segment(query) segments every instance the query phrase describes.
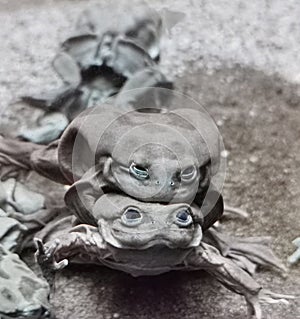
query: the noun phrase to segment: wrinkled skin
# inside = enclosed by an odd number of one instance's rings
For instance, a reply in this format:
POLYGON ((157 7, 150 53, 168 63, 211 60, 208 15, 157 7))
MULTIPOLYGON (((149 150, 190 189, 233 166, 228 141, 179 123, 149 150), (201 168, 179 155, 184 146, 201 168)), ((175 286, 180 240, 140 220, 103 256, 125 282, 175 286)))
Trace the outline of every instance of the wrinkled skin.
POLYGON ((48 234, 43 234, 44 240, 48 241, 46 255, 50 252, 59 263, 65 258, 73 260, 95 263, 106 264, 111 267, 125 271, 135 276, 145 274, 154 275, 168 271, 181 264, 192 249, 199 246, 202 239, 202 231, 203 217, 200 209, 195 206, 191 208, 188 204, 172 204, 166 205, 155 203, 144 203, 125 196, 114 194, 105 194, 98 199, 93 208, 93 215, 97 221, 97 227, 85 224, 79 224, 73 228, 69 226, 70 232, 58 233, 53 227, 48 234), (151 266, 148 264, 152 258, 151 266), (164 258, 159 257, 164 253, 164 258))
POLYGON ((5 316, 4 318, 16 318, 49 318, 50 314, 47 309, 49 309, 48 299, 49 291, 49 286, 45 280, 38 277, 19 257, 19 256, 7 250, 0 244, 0 317, 5 316))
MULTIPOLYGON (((96 8, 84 12, 80 17, 76 34, 63 42, 58 53, 52 63, 53 68, 63 81, 62 86, 58 89, 36 95, 23 96, 22 100, 31 106, 43 109, 46 113, 39 120, 36 127, 22 130, 18 133, 18 137, 39 144, 46 144, 60 137, 68 122, 72 120, 81 112, 88 108, 103 103, 110 97, 118 93, 126 82, 128 89, 152 87, 173 88, 172 84, 158 68, 156 63, 159 58, 160 49, 159 45, 162 23, 160 15, 146 6, 142 5, 131 10, 127 16, 122 8, 118 15, 110 9, 96 8)), ((135 109, 140 96, 133 97, 133 101, 118 101, 118 106, 129 109, 135 109)), ((158 97, 157 107, 163 103, 163 97, 158 97)), ((123 8, 127 11, 127 5, 123 8)))
POLYGON ((31 190, 21 183, 12 178, 10 178, 3 182, 0 182, 0 244, 7 250, 20 253, 25 248, 32 247, 33 245, 32 238, 34 233, 44 227, 49 222, 57 216, 62 216, 70 214, 67 208, 53 205, 51 199, 46 200, 44 196, 31 190))
POLYGON ((8 213, 13 212, 19 212, 25 215, 29 215, 38 211, 45 207, 45 197, 41 194, 32 191, 16 180, 12 178, 0 183, 5 191, 3 202, 2 206, 0 206, 2 208, 8 213))
MULTIPOLYGON (((83 218, 90 215, 91 209, 97 198, 106 192, 121 191, 139 200, 151 202, 178 203, 190 203, 195 202, 200 208, 203 204, 205 196, 210 194, 208 190, 213 175, 217 172, 219 163, 219 136, 211 119, 204 113, 189 109, 180 109, 165 113, 147 113, 131 112, 125 113, 109 110, 109 106, 101 106, 84 113, 75 119, 61 138, 58 149, 58 158, 60 167, 70 183, 74 183, 68 191, 65 198, 67 204, 84 223, 92 221, 83 218), (99 128, 95 132, 94 127, 99 128)), ((211 220, 211 225, 221 216, 221 212, 211 220)), ((205 216, 209 215, 212 207, 207 207, 205 216)), ((214 199, 215 203, 221 195, 217 194, 214 199)))
POLYGON ((119 34, 128 38, 136 43, 151 56, 152 59, 159 59, 159 44, 162 28, 162 20, 160 15, 154 10, 144 4, 135 4, 133 9, 133 6, 119 5, 112 11, 110 6, 98 5, 84 11, 79 17, 76 28, 76 33, 82 35, 96 35, 100 36, 108 32, 115 34, 119 34))
POLYGON ((17 181, 13 179, 9 179, 4 182, 0 182, 0 223, 0 318, 28 318, 32 319, 47 318, 51 317, 48 301, 48 297, 50 292, 49 286, 45 279, 39 277, 14 253, 21 253, 24 248, 32 247, 33 241, 32 242, 33 233, 40 229, 58 215, 62 215, 63 211, 56 208, 46 209, 44 207, 45 198, 40 194, 33 192, 17 181))
MULTIPOLYGON (((129 273, 134 276, 155 275, 167 272, 171 270, 195 270, 204 269, 214 276, 228 288, 244 296, 248 304, 249 318, 261 318, 260 301, 276 302, 283 296, 262 290, 261 286, 247 273, 247 258, 253 258, 255 264, 264 264, 264 255, 255 254, 251 249, 254 242, 254 250, 263 248, 267 249, 264 243, 258 245, 259 240, 245 239, 243 247, 249 248, 244 254, 244 262, 236 263, 234 258, 227 257, 214 245, 209 244, 202 232, 203 218, 201 210, 196 206, 191 206, 187 204, 173 204, 165 205, 161 204, 140 202, 125 196, 114 194, 105 194, 98 199, 93 208, 93 214, 97 220, 97 226, 82 224, 72 227, 69 219, 69 232, 57 234, 53 227, 49 234, 44 234, 44 239, 48 240, 44 246, 41 240, 37 240, 38 251, 37 257, 44 272, 49 274, 49 270, 61 269, 70 262, 100 264, 129 273)), ((276 267, 281 267, 280 261, 274 257, 276 267)), ((234 248, 239 256, 239 249, 237 244, 234 248)), ((218 238, 215 231, 211 236, 218 238)), ((223 237, 223 246, 226 242, 223 237)), ((239 239, 234 240, 238 243, 239 239)))
POLYGON ((105 180, 129 195, 144 201, 171 202, 181 202, 192 201, 200 188, 205 188, 209 183, 211 175, 215 174, 218 168, 219 160, 219 137, 214 125, 207 115, 195 110, 177 110, 165 113, 147 113, 147 117, 142 113, 132 111, 124 114, 117 111, 113 111, 104 105, 85 112, 73 121, 61 139, 58 151, 58 156, 61 168, 66 177, 72 182, 76 181, 84 176, 90 168, 97 166, 103 170, 103 176, 105 180), (94 127, 99 128, 95 132, 94 127))
MULTIPOLYGON (((156 66, 154 59, 158 59, 161 22, 160 16, 146 6, 142 6, 131 12, 127 17, 122 9, 115 23, 112 21, 116 19, 116 12, 112 13, 110 9, 104 13, 103 9, 96 8, 86 11, 80 16, 76 34, 63 42, 59 52, 53 61, 53 68, 61 78, 63 82, 63 87, 57 90, 46 92, 36 96, 24 96, 23 100, 33 106, 49 111, 61 111, 71 120, 86 108, 102 103, 110 96, 118 92, 126 80, 131 80, 139 71, 156 66), (101 28, 97 25, 100 20, 101 28)), ((164 82, 170 84, 162 73, 157 69, 151 77, 153 85, 165 87, 164 82)), ((129 85, 135 88, 149 86, 149 77, 144 78, 139 76, 129 85)), ((34 141, 28 134, 22 137, 34 141)), ((42 143, 47 143, 44 137, 42 143)))
MULTIPOLYGON (((220 138, 214 123, 206 113, 191 109, 178 109, 164 113, 144 113, 132 111, 125 113, 113 110, 110 105, 102 105, 84 112, 72 122, 59 140, 47 146, 42 146, 31 143, 0 139, 0 159, 3 167, 14 165, 22 169, 32 169, 46 177, 60 183, 72 185, 65 197, 66 205, 84 222, 92 223, 88 219, 91 214, 91 209, 95 202, 103 193, 120 191, 142 201, 172 203, 190 203, 194 202, 200 207, 205 204, 204 197, 210 195, 209 187, 211 183, 211 178, 218 172, 220 157, 220 138)), ((211 226, 222 214, 223 210, 211 218, 211 226)), ((211 201, 217 202, 221 195, 217 192, 213 192, 218 194, 211 201)), ((212 207, 206 207, 205 217, 209 215, 212 207)))
POLYGON ((20 139, 31 141, 38 144, 47 144, 56 139, 59 138, 69 123, 67 117, 63 114, 59 112, 52 112, 42 116, 38 121, 38 126, 34 128, 30 129, 20 129, 18 136, 20 139))
POLYGON ((198 246, 202 238, 202 232, 200 224, 203 224, 203 217, 199 209, 195 206, 192 213, 188 204, 177 204, 163 205, 155 203, 142 203, 129 197, 113 194, 109 194, 98 200, 93 208, 93 215, 97 221, 100 232, 108 244, 117 248, 124 249, 138 249, 143 250, 158 245, 164 245, 170 248, 179 248, 186 249, 186 248, 198 246))
POLYGON ((5 216, 5 212, 3 210, 3 212, 0 216, 0 244, 6 249, 10 251, 15 251, 17 248, 20 242, 23 238, 24 237, 24 233, 28 230, 27 227, 18 222, 16 219, 5 216))

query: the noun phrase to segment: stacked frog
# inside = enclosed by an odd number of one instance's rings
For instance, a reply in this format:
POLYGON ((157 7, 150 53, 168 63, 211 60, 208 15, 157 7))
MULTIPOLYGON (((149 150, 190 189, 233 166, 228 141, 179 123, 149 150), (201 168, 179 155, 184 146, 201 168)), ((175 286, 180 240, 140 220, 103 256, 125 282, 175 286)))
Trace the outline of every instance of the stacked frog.
MULTIPOLYGON (((252 277, 257 265, 272 266, 285 270, 284 266, 274 255, 268 245, 268 239, 259 237, 245 238, 230 237, 219 231, 214 225, 224 212, 220 180, 224 167, 221 156, 222 142, 216 126, 205 110, 194 101, 174 91, 164 89, 159 85, 144 84, 135 79, 130 91, 123 89, 116 98, 88 109, 76 116, 58 140, 46 145, 0 137, 0 154, 1 172, 35 171, 45 177, 68 187, 65 197, 65 204, 68 210, 58 215, 55 209, 48 209, 49 221, 35 233, 37 249, 36 257, 44 275, 52 286, 55 272, 71 263, 90 263, 103 265, 126 272, 134 276, 161 274, 171 270, 192 270, 205 269, 231 290, 246 297, 250 318, 261 318, 260 301, 277 302, 286 297, 264 290, 252 277), (137 89, 137 83, 143 88, 137 89)), ((86 36, 73 39, 70 51, 85 59, 81 65, 85 71, 91 55, 99 65, 119 74, 119 70, 132 70, 129 61, 111 53, 122 52, 126 58, 133 56, 121 50, 123 42, 114 32, 109 32, 101 37, 86 36)), ((15 312, 0 307, 0 314, 28 316, 28 309, 15 299, 15 312)), ((158 50, 154 50, 157 37, 152 37, 153 41, 145 41, 144 48, 154 59, 158 50)), ((52 103, 44 101, 51 109, 55 104, 64 109, 65 95, 52 103)), ((138 29, 142 33, 130 31, 125 34, 142 39, 143 24, 138 29)), ((72 64, 57 62, 60 70, 72 64)), ((0 262, 1 267, 7 252, 2 250, 0 262)), ((15 213, 13 217, 22 222, 24 218, 15 213)), ((44 298, 39 304, 43 309, 47 308, 44 298)), ((69 59, 64 52, 59 59, 69 59)), ((35 218, 44 217, 40 210, 35 218)), ((23 288, 18 286, 14 288, 19 293, 23 288)), ((82 104, 87 107, 89 103, 85 100, 82 104)), ((0 278, 6 277, 0 271, 0 278)))
MULTIPOLYGON (((75 118, 79 113, 87 108, 103 103, 108 97, 113 96, 124 86, 123 91, 140 87, 157 87, 172 88, 172 84, 159 69, 158 64, 160 51, 159 42, 162 31, 162 20, 159 14, 144 5, 137 7, 127 15, 121 10, 112 13, 111 8, 101 7, 83 12, 77 23, 75 34, 63 42, 52 64, 54 69, 63 82, 61 87, 49 92, 43 92, 39 95, 23 96, 21 100, 31 106, 42 109, 45 113, 38 119, 37 128, 22 128, 18 134, 20 138, 37 143, 46 144, 58 138, 71 120, 75 118)), ((123 101, 122 105, 134 107, 139 101, 123 101)))
POLYGON ((0 318, 20 317, 39 318, 50 315, 47 309, 49 308, 48 298, 49 292, 49 286, 47 282, 36 274, 29 268, 25 262, 21 260, 18 254, 26 247, 27 234, 32 233, 39 229, 42 222, 47 223, 51 217, 44 208, 45 200, 43 196, 29 190, 14 179, 9 179, 0 184, 0 278, 0 318), (38 212, 38 219, 35 218, 38 212))

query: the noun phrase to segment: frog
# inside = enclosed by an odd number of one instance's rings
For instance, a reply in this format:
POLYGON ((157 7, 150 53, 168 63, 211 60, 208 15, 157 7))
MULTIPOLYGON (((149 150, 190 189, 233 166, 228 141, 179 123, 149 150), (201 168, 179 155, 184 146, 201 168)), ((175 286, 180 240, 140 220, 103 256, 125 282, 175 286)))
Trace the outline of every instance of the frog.
POLYGON ((7 249, 0 243, 0 317, 3 318, 31 318, 29 319, 51 318, 50 306, 48 298, 50 290, 49 284, 47 282, 44 278, 39 278, 20 258, 16 253, 14 253, 7 249))
MULTIPOLYGON (((277 302, 290 297, 270 292, 259 285, 248 272, 248 263, 252 260, 253 264, 265 264, 264 256, 246 254, 245 246, 250 253, 252 244, 256 250, 262 248, 272 254, 271 250, 264 245, 264 238, 258 246, 259 239, 235 239, 234 243, 243 242, 244 246, 235 245, 237 257, 243 252, 243 257, 237 262, 235 257, 230 258, 218 248, 218 244, 225 246, 224 236, 219 236, 216 230, 210 234, 216 240, 215 245, 206 238, 211 229, 205 230, 205 220, 201 210, 196 204, 178 203, 167 204, 143 202, 121 194, 110 193, 102 196, 98 199, 93 207, 93 214, 97 221, 97 225, 78 223, 69 223, 69 227, 63 232, 57 233, 54 226, 49 234, 44 233, 44 237, 35 239, 37 247, 36 257, 44 273, 49 273, 49 269, 62 269, 71 263, 88 263, 104 266, 125 272, 135 277, 142 276, 154 276, 171 271, 188 271, 205 270, 231 290, 244 296, 248 306, 248 318, 262 318, 260 303, 264 301, 277 302)), ((280 261, 276 259, 275 266, 282 267, 280 261)))
MULTIPOLYGON (((208 115, 197 110, 189 109, 178 109, 161 113, 144 113, 135 111, 123 112, 112 110, 107 106, 102 106, 84 113, 73 122, 63 135, 59 145, 58 154, 59 163, 62 171, 72 184, 65 196, 65 202, 69 208, 86 217, 97 197, 106 192, 119 191, 141 201, 170 203, 183 202, 191 203, 195 201, 200 207, 205 201, 206 195, 210 194, 209 189, 213 186, 211 182, 213 176, 218 173, 221 146, 219 133, 213 121, 208 115), (74 199, 77 192, 78 200, 74 199), (96 131, 92 128, 97 127, 96 131)), ((221 196, 219 191, 219 196, 215 196, 216 202, 221 196)), ((207 215, 211 212, 208 207, 207 215)))
POLYGON ((0 244, 6 249, 10 251, 15 251, 22 240, 24 236, 24 233, 28 230, 26 226, 23 225, 15 219, 7 216, 6 215, 4 211, 1 212, 3 213, 0 212, 0 244))
MULTIPOLYGON (((139 200, 147 202, 155 202, 174 203, 178 202, 197 203, 200 207, 204 202, 212 185, 211 180, 218 172, 220 161, 221 139, 215 124, 206 112, 193 109, 176 109, 161 113, 151 112, 123 111, 112 109, 108 103, 92 108, 82 113, 72 121, 60 139, 47 146, 37 145, 33 143, 0 139, 0 152, 3 159, 3 166, 11 164, 28 170, 32 169, 50 179, 70 186, 65 195, 65 202, 70 209, 76 212, 79 218, 85 218, 84 222, 91 222, 91 208, 98 197, 107 192, 119 191, 139 200)), ((219 191, 218 196, 214 196, 215 202, 222 197, 219 191)), ((216 218, 223 214, 221 210, 216 218)), ((212 224, 217 220, 212 217, 212 224)), ((210 215, 209 207, 206 214, 210 215)))
POLYGON ((25 185, 11 178, 4 182, 0 182, 0 318, 28 318, 32 319, 47 318, 53 318, 48 299, 50 292, 50 287, 47 281, 33 272, 31 268, 18 256, 24 252, 25 248, 33 248, 33 234, 58 215, 63 216, 62 211, 58 212, 57 208, 48 208, 44 207, 45 200, 44 196, 33 191, 25 185))
MULTIPOLYGON (((134 197, 136 192, 143 193, 144 188, 154 188, 144 196, 145 200, 156 201, 161 195, 150 194, 163 187, 171 187, 175 189, 181 179, 182 184, 199 181, 199 177, 202 166, 209 166, 212 174, 216 173, 218 167, 220 147, 220 137, 213 121, 208 115, 199 111, 190 109, 184 110, 180 109, 163 113, 146 113, 131 111, 121 112, 111 109, 109 105, 102 105, 84 113, 73 121, 61 139, 58 154, 63 172, 70 181, 74 181, 83 176, 87 168, 98 164, 103 165, 104 175, 123 190, 121 183, 140 186, 139 190, 129 190, 125 192, 134 197), (72 145, 72 152, 66 150, 72 145)), ((161 191, 166 197, 167 202, 170 198, 165 190, 161 191)), ((205 170, 203 170, 202 178, 205 179, 205 170)))
MULTIPOLYGON (((96 5, 84 11, 79 15, 74 32, 74 36, 69 38, 69 40, 81 39, 82 40, 89 39, 86 37, 96 36, 100 37, 108 32, 115 34, 118 34, 129 39, 134 42, 148 54, 154 60, 158 60, 160 53, 160 41, 162 33, 163 21, 163 16, 144 3, 134 4, 134 8, 126 3, 120 3, 120 5, 112 11, 110 6, 96 5)), ((84 48, 84 44, 82 41, 82 49, 84 48)), ((87 52, 87 50, 82 50, 82 52, 87 52)), ((80 44, 79 40, 76 44, 80 44)), ((64 42, 62 46, 66 45, 64 42)))
POLYGON ((10 178, 4 181, 0 181, 0 244, 6 249, 12 252, 22 253, 24 249, 33 248, 34 245, 32 239, 34 234, 41 229, 44 228, 47 223, 59 216, 64 216, 68 214, 68 210, 64 206, 62 207, 53 201, 51 197, 46 197, 42 194, 32 190, 29 186, 13 178, 10 178))
POLYGON ((78 32, 64 41, 60 46, 59 51, 52 61, 52 66, 57 75, 61 78, 62 82, 59 88, 33 95, 25 95, 21 97, 22 103, 45 111, 39 118, 34 128, 22 128, 18 133, 18 138, 41 144, 47 144, 60 137, 68 122, 72 120, 82 111, 105 101, 119 92, 123 85, 130 81, 129 87, 145 87, 151 84, 162 87, 168 87, 172 84, 158 68, 159 52, 160 52, 159 43, 162 23, 160 15, 144 5, 124 16, 124 11, 120 10, 118 17, 108 9, 104 15, 103 10, 88 10, 81 15, 78 32), (151 72, 141 72, 148 68, 156 70, 151 72))

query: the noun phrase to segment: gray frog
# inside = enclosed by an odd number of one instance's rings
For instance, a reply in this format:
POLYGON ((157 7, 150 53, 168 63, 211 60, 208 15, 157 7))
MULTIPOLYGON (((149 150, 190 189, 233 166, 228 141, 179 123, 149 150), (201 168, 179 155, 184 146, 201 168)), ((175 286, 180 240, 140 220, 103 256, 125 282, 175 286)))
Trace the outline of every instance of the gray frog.
POLYGON ((0 319, 13 318, 51 318, 50 307, 48 300, 48 296, 51 289, 45 279, 39 277, 20 259, 16 252, 20 253, 25 246, 31 243, 32 233, 40 228, 55 215, 50 210, 44 209, 44 197, 28 189, 23 185, 14 179, 9 179, 4 182, 0 182, 0 286, 0 319))
POLYGON ((39 278, 19 257, 18 255, 11 252, 6 249, 0 243, 0 318, 29 318, 33 319, 46 318, 50 317, 48 300, 49 290, 49 285, 43 278, 39 278))
MULTIPOLYGON (((218 172, 221 160, 220 156, 221 146, 219 133, 212 119, 204 112, 193 109, 177 109, 164 113, 144 113, 132 111, 126 113, 111 109, 111 105, 102 105, 96 108, 92 108, 82 113, 70 124, 60 139, 47 146, 0 138, 0 162, 3 168, 7 166, 13 166, 14 170, 31 169, 50 179, 60 183, 72 185, 65 197, 66 204, 83 223, 94 224, 91 209, 97 199, 107 192, 121 191, 130 196, 143 201, 172 203, 179 202, 194 202, 199 206, 205 206, 204 199, 215 193, 215 202, 222 201, 222 197, 218 191, 210 192, 213 178, 218 172)), ((211 215, 209 205, 206 210, 205 217, 212 224, 219 219, 223 212, 223 206, 215 215, 211 215)))
MULTIPOLYGON (((134 276, 151 275, 156 275, 173 270, 195 270, 204 269, 231 290, 245 297, 248 307, 249 318, 262 318, 260 302, 280 302, 286 296, 275 294, 265 290, 255 281, 247 271, 249 263, 258 264, 265 264, 265 257, 258 251, 267 249, 272 260, 270 264, 281 269, 285 267, 280 262, 265 245, 263 240, 259 244, 259 238, 253 239, 234 239, 236 255, 240 255, 243 250, 243 257, 239 263, 225 254, 203 234, 203 225, 204 219, 201 211, 197 206, 179 203, 165 205, 157 203, 146 203, 118 194, 107 194, 100 197, 94 206, 92 214, 97 221, 98 226, 83 224, 71 227, 63 232, 57 233, 53 227, 49 233, 42 235, 47 244, 42 245, 42 239, 36 239, 38 248, 37 258, 44 272, 49 274, 49 270, 60 269, 69 262, 98 264, 126 272, 134 276), (243 242, 243 248, 239 250, 239 243, 243 242)), ((223 239, 214 231, 207 237, 214 237, 215 241, 220 244, 223 239)), ((222 241, 223 248, 226 241, 222 241)))
MULTIPOLYGON (((124 84, 128 84, 127 88, 137 88, 151 86, 166 88, 173 88, 172 82, 168 81, 166 77, 157 66, 160 50, 159 45, 162 23, 160 15, 146 6, 139 6, 134 10, 130 9, 130 13, 125 14, 123 9, 113 13, 110 8, 105 11, 101 8, 86 11, 81 16, 76 34, 62 43, 60 51, 54 59, 52 64, 54 69, 63 82, 60 88, 32 96, 23 96, 22 101, 31 106, 40 108, 46 112, 38 120, 36 127, 32 128, 22 128, 18 134, 20 138, 41 144, 46 144, 60 137, 69 122, 85 109, 102 103, 119 92, 124 84)), ((133 102, 138 103, 139 96, 134 96, 130 106, 134 108, 133 102)), ((158 104, 163 103, 163 97, 158 96, 158 104)), ((121 105, 127 107, 128 101, 121 105)))

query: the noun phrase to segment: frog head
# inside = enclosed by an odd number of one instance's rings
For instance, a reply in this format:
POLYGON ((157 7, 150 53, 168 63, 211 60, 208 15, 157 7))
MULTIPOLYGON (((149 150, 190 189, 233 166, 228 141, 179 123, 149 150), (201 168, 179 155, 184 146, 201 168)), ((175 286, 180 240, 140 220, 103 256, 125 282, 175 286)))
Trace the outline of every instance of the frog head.
MULTIPOLYGON (((114 148, 111 155, 105 162, 103 172, 104 178, 123 192, 133 197, 142 201, 171 203, 176 202, 192 202, 199 188, 199 182, 205 181, 207 170, 200 172, 199 161, 194 151, 185 138, 175 130, 160 124, 155 124, 151 123, 131 129, 122 136, 114 148)), ((206 165, 209 160, 207 157, 206 165)))
POLYGON ((201 224, 203 220, 200 210, 195 207, 191 207, 186 204, 172 204, 166 205, 155 203, 145 203, 126 196, 111 193, 101 196, 95 204, 93 210, 93 215, 97 219, 100 232, 107 243, 114 247, 124 249, 144 250, 156 246, 165 246, 172 249, 180 248, 185 249, 192 247, 198 246, 202 238, 201 224))
POLYGON ((178 109, 164 113, 143 113, 132 111, 125 113, 118 112, 107 106, 103 106, 86 111, 73 121, 62 137, 59 147, 59 161, 60 167, 71 183, 81 179, 91 167, 100 167, 101 184, 109 187, 114 191, 120 191, 139 200, 147 202, 174 203, 192 203, 196 195, 209 187, 212 176, 218 172, 220 157, 220 136, 211 118, 206 114, 197 110, 185 109, 178 109))

